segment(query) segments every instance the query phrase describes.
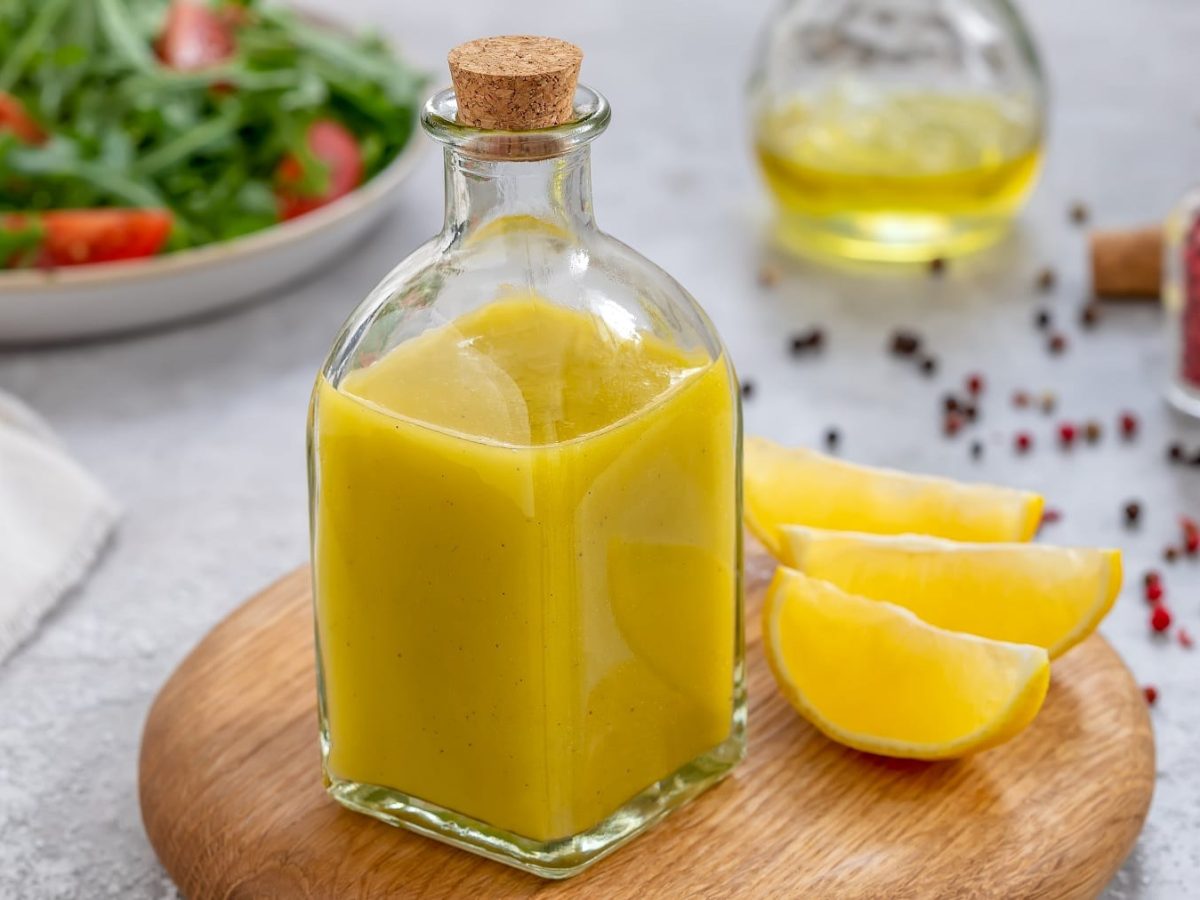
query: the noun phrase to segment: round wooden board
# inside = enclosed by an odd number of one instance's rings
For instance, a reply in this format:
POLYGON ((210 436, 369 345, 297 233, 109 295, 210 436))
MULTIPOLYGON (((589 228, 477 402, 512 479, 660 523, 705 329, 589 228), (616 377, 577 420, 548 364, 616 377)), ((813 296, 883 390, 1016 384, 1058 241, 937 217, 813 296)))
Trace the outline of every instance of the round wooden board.
POLYGON ((343 809, 322 790, 317 739, 309 582, 306 570, 291 574, 248 602, 212 631, 169 679, 149 713, 140 758, 140 798, 145 828, 160 859, 187 898, 328 898, 581 896, 643 899, 648 897, 1053 898, 1095 897, 1128 854, 1143 822, 1155 782, 1153 737, 1141 692, 1107 642, 1095 635, 1055 665, 1049 697, 1036 722, 1014 741, 973 758, 949 763, 912 763, 874 757, 833 744, 798 717, 776 691, 759 646, 758 612, 770 565, 758 554, 748 560, 747 629, 750 699, 750 753, 732 777, 575 879, 552 883, 343 809))

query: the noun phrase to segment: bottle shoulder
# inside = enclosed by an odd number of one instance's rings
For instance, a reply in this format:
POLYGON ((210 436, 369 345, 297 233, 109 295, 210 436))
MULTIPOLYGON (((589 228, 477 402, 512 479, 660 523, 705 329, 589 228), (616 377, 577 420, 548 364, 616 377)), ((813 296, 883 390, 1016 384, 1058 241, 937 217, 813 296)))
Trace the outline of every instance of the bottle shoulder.
POLYGON ((619 239, 597 229, 570 231, 553 222, 525 216, 492 220, 474 231, 439 235, 417 248, 381 280, 345 323, 327 362, 325 375, 333 377, 435 327, 446 324, 495 301, 519 295, 535 296, 549 303, 596 315, 618 333, 647 333, 685 350, 701 350, 714 360, 724 352, 719 336, 698 301, 672 275, 619 239))

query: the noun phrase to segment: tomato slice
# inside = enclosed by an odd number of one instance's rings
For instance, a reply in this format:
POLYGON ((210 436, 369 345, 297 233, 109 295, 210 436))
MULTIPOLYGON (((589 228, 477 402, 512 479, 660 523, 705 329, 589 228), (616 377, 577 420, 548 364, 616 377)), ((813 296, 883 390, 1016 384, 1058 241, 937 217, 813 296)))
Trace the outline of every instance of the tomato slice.
POLYGON ((19 99, 5 92, 0 92, 0 131, 9 131, 16 135, 18 139, 29 144, 39 144, 45 141, 47 134, 36 121, 28 113, 19 99))
POLYGON ((157 45, 159 58, 169 67, 181 71, 195 71, 208 68, 229 58, 235 51, 233 19, 196 0, 175 0, 170 7, 164 28, 157 45))
POLYGON ((81 265, 147 257, 155 255, 164 245, 171 231, 172 219, 169 211, 157 209, 113 209, 54 210, 41 213, 8 215, 3 217, 2 224, 5 228, 22 229, 34 220, 42 228, 42 240, 37 259, 39 264, 46 267, 81 265))
POLYGON ((306 195, 299 192, 304 173, 303 164, 297 155, 288 155, 281 162, 277 171, 278 194, 281 218, 291 219, 321 207, 353 191, 363 181, 364 163, 357 139, 346 127, 331 119, 319 119, 310 126, 306 135, 309 151, 327 168, 327 183, 324 191, 318 195, 306 195))

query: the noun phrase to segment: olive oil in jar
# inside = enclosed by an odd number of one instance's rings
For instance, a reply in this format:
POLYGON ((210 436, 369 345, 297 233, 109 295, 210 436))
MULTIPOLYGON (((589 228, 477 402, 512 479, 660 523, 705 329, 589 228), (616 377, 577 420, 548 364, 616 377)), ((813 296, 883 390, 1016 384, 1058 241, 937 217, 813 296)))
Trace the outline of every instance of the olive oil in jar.
POLYGON ((756 123, 756 149, 768 185, 780 206, 779 237, 787 246, 820 255, 879 260, 918 261, 972 252, 1000 238, 1034 184, 1042 155, 1041 117, 1037 109, 1017 98, 996 95, 919 92, 856 92, 849 89, 787 99, 762 112, 756 123))

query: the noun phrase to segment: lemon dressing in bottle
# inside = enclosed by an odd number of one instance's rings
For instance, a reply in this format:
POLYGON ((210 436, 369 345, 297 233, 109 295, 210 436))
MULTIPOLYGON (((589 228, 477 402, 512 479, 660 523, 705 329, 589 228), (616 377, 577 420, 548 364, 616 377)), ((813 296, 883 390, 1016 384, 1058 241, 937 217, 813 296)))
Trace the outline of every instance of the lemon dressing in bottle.
POLYGON ((745 702, 742 659, 740 410, 735 378, 722 344, 700 307, 670 276, 597 228, 590 200, 589 145, 610 121, 605 98, 575 82, 581 56, 571 44, 540 37, 476 40, 450 56, 455 86, 426 103, 423 127, 445 147, 447 212, 444 231, 398 266, 350 317, 317 381, 310 428, 311 515, 323 759, 328 791, 351 808, 548 877, 576 873, 727 773, 744 753, 745 702))

